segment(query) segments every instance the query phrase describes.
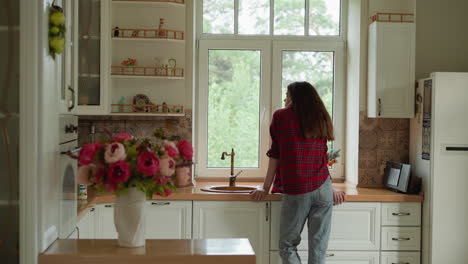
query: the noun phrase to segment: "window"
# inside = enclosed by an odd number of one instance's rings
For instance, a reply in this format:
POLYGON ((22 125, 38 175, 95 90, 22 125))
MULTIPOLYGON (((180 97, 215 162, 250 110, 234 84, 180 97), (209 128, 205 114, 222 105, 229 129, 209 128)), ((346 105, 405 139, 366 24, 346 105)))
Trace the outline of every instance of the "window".
MULTIPOLYGON (((221 153, 235 151, 235 171, 244 170, 242 177, 265 177, 268 160, 265 154, 270 146, 269 125, 273 111, 282 107, 288 84, 295 81, 307 81, 315 86, 333 119, 335 128, 336 140, 329 144, 330 148, 340 149, 344 147, 343 141, 344 119, 344 41, 342 4, 340 0, 205 0, 198 2, 197 22, 198 62, 199 84, 197 90, 198 119, 197 136, 197 175, 202 177, 209 176, 221 177, 229 175, 230 159, 221 160, 221 153)), ((343 156, 339 164, 335 164, 331 170, 332 177, 343 177, 343 156)))

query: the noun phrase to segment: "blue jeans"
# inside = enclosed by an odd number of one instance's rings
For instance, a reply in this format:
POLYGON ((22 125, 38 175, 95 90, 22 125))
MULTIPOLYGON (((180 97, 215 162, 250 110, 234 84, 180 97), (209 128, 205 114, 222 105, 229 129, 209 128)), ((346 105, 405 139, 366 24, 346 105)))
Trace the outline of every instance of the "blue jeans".
POLYGON ((283 195, 280 224, 280 235, 279 244, 280 254, 283 264, 297 264, 301 263, 300 257, 297 253, 297 247, 301 240, 301 236, 306 220, 308 223, 308 239, 309 245, 308 264, 324 264, 330 235, 331 222, 333 203, 333 192, 330 177, 317 190, 308 193, 296 195, 283 195))

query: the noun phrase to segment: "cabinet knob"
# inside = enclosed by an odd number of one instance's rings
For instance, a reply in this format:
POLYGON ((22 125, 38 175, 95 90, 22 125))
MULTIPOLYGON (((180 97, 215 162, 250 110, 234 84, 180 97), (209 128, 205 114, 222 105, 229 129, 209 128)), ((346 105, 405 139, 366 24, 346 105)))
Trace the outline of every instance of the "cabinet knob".
POLYGON ((409 216, 412 214, 408 213, 392 213, 393 216, 409 216))

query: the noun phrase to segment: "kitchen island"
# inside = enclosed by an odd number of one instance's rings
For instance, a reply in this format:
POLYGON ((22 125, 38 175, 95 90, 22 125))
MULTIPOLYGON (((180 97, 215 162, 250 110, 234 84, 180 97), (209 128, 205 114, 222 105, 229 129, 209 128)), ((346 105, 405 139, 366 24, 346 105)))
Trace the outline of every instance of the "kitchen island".
POLYGON ((60 264, 64 263, 71 264, 126 264, 130 263, 147 264, 173 264, 192 263, 215 264, 219 263, 228 264, 234 263, 255 264, 255 254, 248 239, 233 239, 170 239, 146 240, 146 246, 137 248, 122 248, 117 245, 117 240, 105 239, 65 239, 56 241, 43 253, 39 257, 39 264, 60 264))

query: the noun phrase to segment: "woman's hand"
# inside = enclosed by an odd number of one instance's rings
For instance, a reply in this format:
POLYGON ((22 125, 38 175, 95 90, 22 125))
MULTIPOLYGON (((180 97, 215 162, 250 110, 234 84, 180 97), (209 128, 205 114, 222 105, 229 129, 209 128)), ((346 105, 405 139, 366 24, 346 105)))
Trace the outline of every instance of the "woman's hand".
POLYGON ((251 192, 251 199, 256 201, 260 201, 264 199, 267 194, 267 192, 262 188, 251 192))
POLYGON ((333 190, 334 205, 339 205, 343 203, 344 201, 345 203, 345 193, 343 191, 333 190))

